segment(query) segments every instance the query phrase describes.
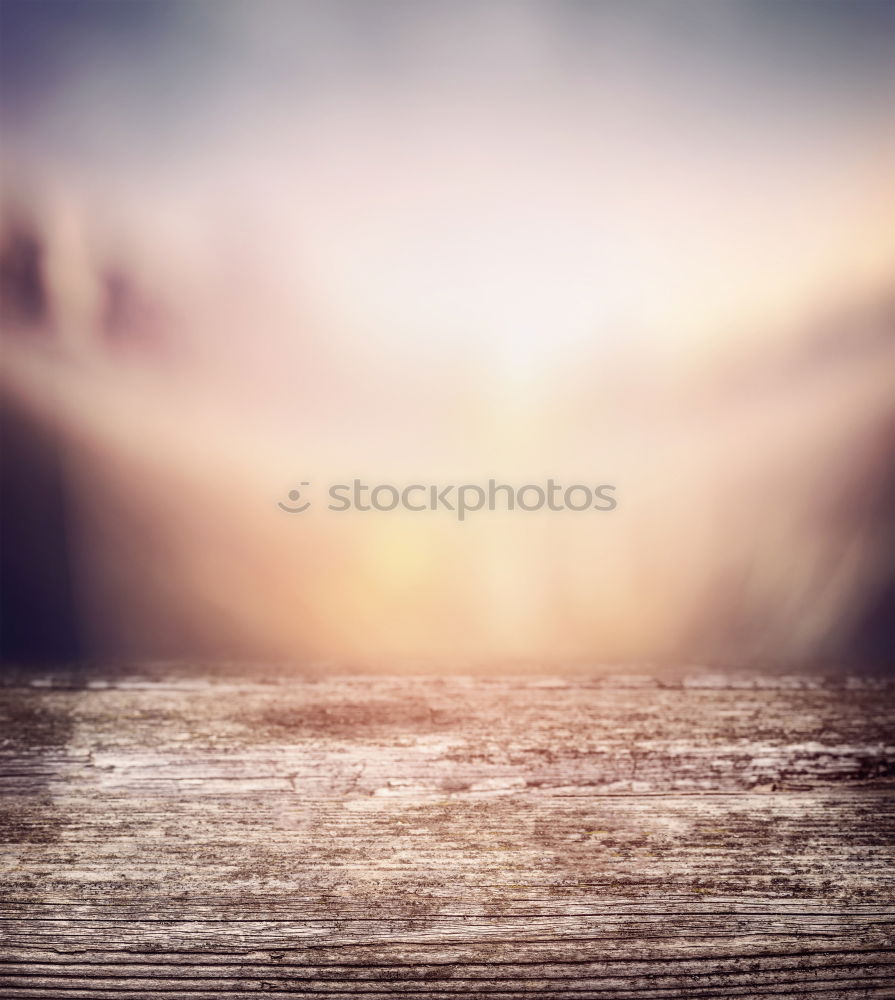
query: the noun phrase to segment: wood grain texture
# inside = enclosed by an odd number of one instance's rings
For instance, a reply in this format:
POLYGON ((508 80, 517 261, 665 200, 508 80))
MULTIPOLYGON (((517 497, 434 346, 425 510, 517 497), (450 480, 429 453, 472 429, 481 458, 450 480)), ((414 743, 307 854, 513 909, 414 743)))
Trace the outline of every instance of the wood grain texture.
POLYGON ((895 997, 893 684, 884 680, 821 680, 804 677, 532 679, 343 676, 324 679, 222 677, 210 682, 158 670, 144 679, 11 679, 2 691, 2 954, 0 996, 11 998, 421 997, 675 998, 895 997))

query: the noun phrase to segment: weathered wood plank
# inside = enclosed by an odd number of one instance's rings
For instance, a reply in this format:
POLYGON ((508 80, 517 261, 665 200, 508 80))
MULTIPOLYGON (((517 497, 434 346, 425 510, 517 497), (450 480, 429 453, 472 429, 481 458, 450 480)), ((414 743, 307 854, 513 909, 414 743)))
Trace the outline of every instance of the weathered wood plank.
POLYGON ((98 677, 76 685, 19 679, 2 691, 4 743, 0 746, 0 788, 3 792, 0 992, 8 997, 455 996, 464 992, 503 997, 893 997, 895 987, 893 686, 885 681, 771 677, 563 680, 384 677, 200 681, 171 671, 140 679, 98 677))

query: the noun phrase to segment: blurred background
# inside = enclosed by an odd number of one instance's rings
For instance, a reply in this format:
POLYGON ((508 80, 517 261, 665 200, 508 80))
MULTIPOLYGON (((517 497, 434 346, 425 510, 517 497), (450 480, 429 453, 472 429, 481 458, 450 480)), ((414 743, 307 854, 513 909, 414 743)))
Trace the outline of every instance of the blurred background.
POLYGON ((8 663, 95 658, 402 662, 425 658, 446 670, 514 661, 888 665, 895 661, 895 10, 893 0, 533 0, 317 0, 311 3, 270 0, 0 0, 0 122, 4 163, 0 207, 3 654, 8 663), (463 524, 444 512, 329 513, 323 500, 328 483, 384 482, 614 483, 619 507, 610 514, 539 511, 472 514, 463 524), (276 504, 303 481, 313 508, 297 517, 276 504))

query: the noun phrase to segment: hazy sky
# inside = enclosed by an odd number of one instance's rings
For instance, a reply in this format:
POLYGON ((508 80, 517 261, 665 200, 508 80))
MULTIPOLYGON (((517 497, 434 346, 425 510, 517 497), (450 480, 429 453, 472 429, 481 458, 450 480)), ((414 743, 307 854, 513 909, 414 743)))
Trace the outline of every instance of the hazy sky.
POLYGON ((312 637, 322 649, 530 650, 668 652, 696 633, 743 636, 741 649, 796 653, 829 645, 887 577, 882 528, 860 512, 881 509, 884 431, 891 416, 891 339, 873 338, 895 280, 895 2, 784 0, 330 2, 1 0, 0 69, 6 192, 39 230, 58 339, 90 358, 102 353, 113 290, 129 362, 38 371, 29 357, 11 366, 23 397, 62 400, 74 437, 93 444, 77 475, 95 594, 127 594, 132 613, 107 619, 126 636, 157 635, 155 606, 200 620, 212 605, 250 634, 289 646, 312 637), (380 520, 308 535, 272 520, 277 495, 338 465, 342 473, 407 481, 502 476, 618 477, 623 501, 611 522, 485 522, 469 525, 380 520), (146 549, 126 531, 107 526, 135 510, 168 541, 146 549), (127 456, 133 467, 126 484, 105 481, 127 456), (175 362, 160 375, 148 346, 175 362))
POLYGON ((529 372, 559 345, 592 345, 602 354, 627 342, 650 345, 661 357, 718 352, 740 337, 776 336, 847 297, 864 295, 890 277, 895 207, 891 94, 895 91, 895 4, 888 2, 827 2, 823 0, 628 2, 323 3, 155 2, 3 2, 3 121, 10 158, 26 175, 56 174, 113 227, 139 230, 175 255, 201 258, 236 231, 265 247, 264 272, 282 311, 298 306, 357 341, 421 353, 480 352, 485 366, 529 372), (169 232, 149 234, 140 210, 169 232))

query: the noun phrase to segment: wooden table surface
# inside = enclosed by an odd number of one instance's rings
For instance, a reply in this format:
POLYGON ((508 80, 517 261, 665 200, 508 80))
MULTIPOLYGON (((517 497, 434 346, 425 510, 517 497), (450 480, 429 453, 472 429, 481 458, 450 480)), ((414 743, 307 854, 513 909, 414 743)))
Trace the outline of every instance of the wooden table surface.
POLYGON ((160 670, 76 677, 8 676, 2 692, 2 960, 0 994, 5 998, 420 997, 675 998, 895 997, 893 685, 885 680, 693 673, 676 679, 615 675, 554 679, 347 675, 310 679, 230 673, 211 678, 160 670))

